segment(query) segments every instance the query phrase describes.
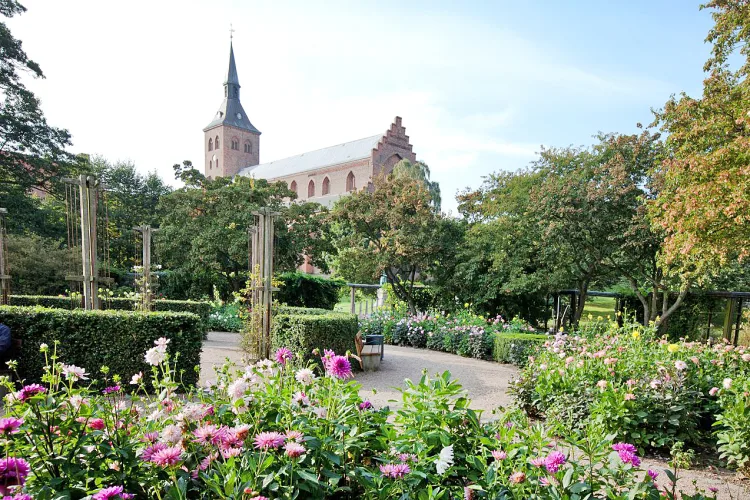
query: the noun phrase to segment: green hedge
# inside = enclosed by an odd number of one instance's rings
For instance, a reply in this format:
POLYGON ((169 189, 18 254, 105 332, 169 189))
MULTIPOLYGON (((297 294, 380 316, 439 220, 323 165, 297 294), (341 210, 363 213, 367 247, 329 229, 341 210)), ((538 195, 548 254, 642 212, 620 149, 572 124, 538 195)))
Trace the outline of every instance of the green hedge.
POLYGON ((289 272, 280 274, 278 278, 282 282, 276 295, 275 299, 290 306, 296 306, 310 308, 319 308, 333 310, 338 301, 339 291, 347 283, 340 279, 327 279, 300 272, 289 272))
POLYGON ((140 371, 149 372, 150 366, 145 363, 144 354, 159 337, 170 338, 169 353, 180 352, 178 370, 183 370, 183 382, 190 385, 197 383, 198 375, 194 369, 200 362, 204 323, 196 314, 179 312, 90 311, 54 309, 37 306, 31 307, 1 306, 0 311, 0 321, 11 328, 13 337, 22 341, 22 347, 17 356, 20 377, 37 381, 42 374, 45 359, 39 351, 40 344, 46 343, 52 348, 54 340, 59 340, 58 353, 60 362, 84 367, 90 374, 97 374, 102 365, 109 366, 111 374, 120 374, 126 384, 132 375, 140 371))
MULTIPOLYGON (((50 308, 65 309, 75 309, 80 307, 80 301, 75 301, 68 297, 62 296, 38 296, 10 295, 10 305, 19 306, 41 306, 50 308)), ((211 313, 212 307, 210 303, 206 302, 171 300, 162 299, 154 301, 154 310, 164 312, 188 312, 198 315, 202 320, 206 321, 211 313)), ((122 297, 117 298, 112 298, 101 301, 102 309, 117 310, 135 310, 136 300, 122 297)))
POLYGON ((541 334, 525 334, 521 333, 513 334, 504 334, 500 333, 495 336, 494 342, 493 357, 495 361, 503 363, 511 363, 522 367, 526 365, 528 361, 528 356, 532 354, 537 348, 551 338, 547 335, 541 334))
POLYGON ((312 352, 316 348, 321 350, 328 349, 334 350, 338 354, 343 354, 347 351, 355 352, 355 338, 358 331, 358 321, 356 316, 346 313, 334 312, 322 309, 311 309, 291 307, 278 307, 272 322, 271 342, 273 348, 286 347, 295 352, 299 352, 307 359, 313 359, 312 352))

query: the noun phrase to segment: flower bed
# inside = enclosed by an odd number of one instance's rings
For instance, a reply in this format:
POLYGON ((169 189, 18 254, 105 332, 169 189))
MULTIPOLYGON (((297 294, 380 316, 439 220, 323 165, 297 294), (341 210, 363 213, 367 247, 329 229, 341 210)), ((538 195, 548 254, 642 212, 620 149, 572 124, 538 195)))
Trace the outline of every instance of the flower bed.
POLYGON ((528 354, 548 339, 547 335, 534 334, 534 329, 518 318, 506 323, 500 316, 488 319, 465 310, 453 315, 440 313, 424 314, 413 316, 403 314, 395 310, 380 310, 360 320, 359 328, 363 335, 370 334, 384 335, 386 343, 441 351, 479 359, 492 359, 504 363, 525 364, 528 354))
POLYGON ((743 347, 735 347, 721 343, 714 345, 682 341, 674 343, 656 337, 653 330, 630 324, 620 329, 613 323, 598 336, 560 336, 546 343, 544 348, 537 356, 533 356, 514 388, 517 400, 529 413, 543 415, 563 433, 591 421, 608 433, 633 443, 640 449, 667 448, 680 441, 692 446, 715 446, 714 437, 719 437, 718 448, 735 466, 747 465, 750 430, 750 412, 748 402, 750 366, 750 353, 743 347))
MULTIPOLYGON (((6 399, 5 418, 1 420, 0 494, 19 499, 83 498, 96 500, 135 498, 204 499, 360 498, 364 499, 411 498, 521 498, 552 499, 600 496, 615 500, 658 498, 657 472, 639 473, 639 459, 631 444, 617 443, 597 432, 572 434, 569 440, 551 440, 543 426, 532 425, 519 413, 506 414, 500 419, 485 423, 461 395, 461 386, 446 373, 433 379, 426 375, 403 390, 403 408, 397 412, 376 408, 358 395, 359 384, 351 381, 350 359, 327 352, 321 357, 322 365, 304 364, 287 349, 278 349, 275 361, 266 360, 240 370, 219 369, 217 382, 179 398, 172 357, 176 354, 169 339, 157 339, 144 357, 152 365, 150 374, 134 376, 129 383, 106 373, 97 378, 81 367, 64 364, 51 348, 41 348, 47 361, 44 382, 17 387, 4 381, 11 393, 6 399), (157 393, 146 393, 143 382, 149 375, 157 393)), ((664 496, 677 499, 677 487, 670 487, 664 496)), ((697 494, 687 498, 702 499, 707 497, 697 494)))

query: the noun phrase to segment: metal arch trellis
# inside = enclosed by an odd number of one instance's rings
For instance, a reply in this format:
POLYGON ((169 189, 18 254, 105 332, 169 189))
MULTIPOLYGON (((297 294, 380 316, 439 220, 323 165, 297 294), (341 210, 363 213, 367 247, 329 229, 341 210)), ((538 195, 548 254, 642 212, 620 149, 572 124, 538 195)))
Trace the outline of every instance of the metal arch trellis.
POLYGON ((5 217, 8 213, 6 208, 0 208, 0 305, 8 305, 10 297, 10 280, 11 276, 8 273, 7 264, 6 241, 7 230, 6 229, 5 217))

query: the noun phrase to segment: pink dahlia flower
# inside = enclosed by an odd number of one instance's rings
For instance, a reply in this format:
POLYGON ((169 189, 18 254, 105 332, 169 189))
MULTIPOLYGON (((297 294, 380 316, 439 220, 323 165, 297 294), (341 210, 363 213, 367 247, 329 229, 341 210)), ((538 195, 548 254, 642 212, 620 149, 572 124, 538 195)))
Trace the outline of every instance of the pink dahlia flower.
POLYGON ((172 466, 176 464, 181 460, 182 456, 182 452, 181 448, 177 447, 168 447, 158 451, 153 454, 151 458, 151 462, 163 467, 172 466))
POLYGON ((10 487, 21 486, 25 484, 26 479, 30 472, 29 464, 23 459, 12 457, 0 459, 0 494, 6 494, 10 493, 10 487))
POLYGON ((46 392, 47 390, 46 388, 38 384, 32 384, 24 387, 19 391, 18 398, 21 401, 26 401, 33 396, 37 394, 41 394, 46 392))
POLYGON ((344 379, 348 378, 352 376, 352 370, 351 365, 349 361, 346 356, 334 355, 327 364, 326 368, 329 373, 335 377, 340 379, 344 379))
POLYGON ((551 473, 556 473, 562 465, 566 464, 566 456, 562 452, 558 451, 553 451, 546 457, 545 462, 545 466, 547 470, 551 473))
POLYGON ((283 347, 277 350, 275 354, 275 358, 277 363, 281 364, 282 366, 286 364, 289 359, 290 361, 293 357, 292 351, 287 348, 283 347))
POLYGON ((288 457, 292 458, 296 458, 300 456, 305 453, 306 449, 303 445, 296 442, 288 442, 284 447, 285 452, 288 457))
POLYGON ((113 487, 104 488, 94 495, 92 497, 93 500, 99 500, 122 499, 130 499, 134 498, 134 494, 124 493, 124 488, 121 486, 111 486, 113 487))
POLYGON ((15 434, 23 423, 23 419, 13 417, 0 419, 0 434, 5 435, 15 434))
POLYGON ((283 434, 276 432, 263 432, 255 436, 254 442, 257 449, 274 449, 278 448, 283 445, 285 441, 285 437, 283 434))

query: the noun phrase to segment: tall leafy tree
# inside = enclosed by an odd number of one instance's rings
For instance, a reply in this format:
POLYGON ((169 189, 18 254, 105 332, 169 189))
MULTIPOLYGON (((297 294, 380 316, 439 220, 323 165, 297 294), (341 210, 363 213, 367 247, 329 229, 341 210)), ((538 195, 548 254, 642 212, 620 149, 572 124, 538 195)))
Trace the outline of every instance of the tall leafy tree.
POLYGON ((301 204, 287 203, 296 196, 283 182, 270 183, 266 180, 241 177, 208 180, 187 162, 174 166, 176 176, 185 182, 186 186, 160 198, 159 209, 163 212, 157 244, 163 263, 169 268, 188 276, 204 278, 210 288, 200 290, 201 294, 211 293, 210 284, 216 284, 225 294, 241 290, 247 278, 248 260, 248 228, 255 223, 252 212, 264 207, 269 207, 281 213, 276 225, 275 268, 279 272, 296 269, 301 263, 305 254, 312 256, 314 264, 324 265, 324 260, 315 253, 325 243, 325 212, 320 205, 309 203, 301 204))
POLYGON ((403 159, 396 164, 393 169, 392 175, 397 178, 402 177, 409 178, 423 183, 430 195, 433 206, 437 212, 440 212, 441 206, 441 193, 438 181, 430 181, 430 169, 426 163, 419 161, 413 163, 407 159, 403 159))
POLYGON ((408 176, 382 175, 373 180, 374 189, 358 191, 339 200, 334 207, 331 214, 332 220, 338 227, 340 233, 336 244, 337 248, 352 248, 358 250, 350 256, 359 258, 371 265, 377 274, 384 272, 396 295, 405 302, 412 313, 416 313, 415 282, 420 274, 427 275, 439 259, 441 244, 439 228, 441 218, 432 204, 432 197, 424 182, 408 176))
POLYGON ((750 81, 750 3, 746 0, 712 0, 702 7, 713 9, 714 24, 705 41, 713 44, 711 56, 703 67, 707 73, 701 98, 694 98, 683 93, 669 99, 662 110, 657 112, 655 124, 668 134, 669 155, 658 168, 659 194, 649 208, 655 225, 665 233, 664 261, 678 266, 683 274, 701 280, 733 262, 746 260, 750 254, 750 81))
MULTIPOLYGON (((67 174, 68 168, 74 159, 64 148, 70 144, 70 135, 66 130, 49 126, 40 107, 40 101, 24 85, 21 80, 21 74, 27 74, 38 79, 44 76, 38 64, 29 58, 22 48, 22 42, 13 36, 5 23, 0 22, 0 92, 2 99, 0 106, 0 186, 0 194, 10 187, 19 188, 24 192, 33 187, 48 189, 53 187, 60 177, 67 174)), ((24 13, 26 8, 15 0, 0 0, 0 15, 8 18, 24 13)))

